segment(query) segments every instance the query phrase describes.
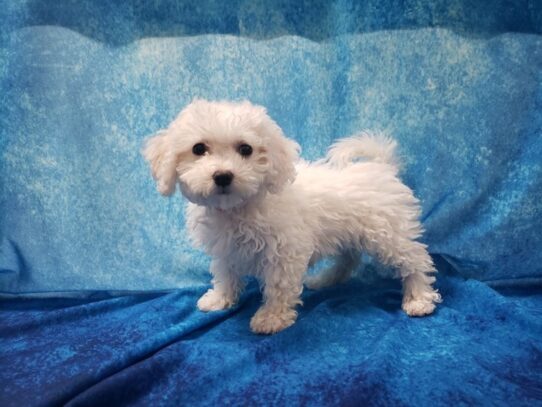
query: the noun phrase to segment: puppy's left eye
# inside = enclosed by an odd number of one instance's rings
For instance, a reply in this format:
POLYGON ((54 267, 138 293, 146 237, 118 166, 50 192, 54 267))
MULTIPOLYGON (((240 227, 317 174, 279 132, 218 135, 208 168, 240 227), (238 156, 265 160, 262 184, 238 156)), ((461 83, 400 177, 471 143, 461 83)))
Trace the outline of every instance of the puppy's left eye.
POLYGON ((239 154, 245 157, 247 157, 251 155, 253 151, 252 147, 250 145, 246 144, 241 144, 238 148, 238 150, 239 154))

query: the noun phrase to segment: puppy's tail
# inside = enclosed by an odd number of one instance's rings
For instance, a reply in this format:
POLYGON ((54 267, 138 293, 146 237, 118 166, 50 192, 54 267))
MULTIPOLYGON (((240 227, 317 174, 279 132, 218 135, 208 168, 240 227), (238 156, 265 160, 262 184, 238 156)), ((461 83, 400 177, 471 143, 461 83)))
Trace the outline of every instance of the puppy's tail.
POLYGON ((390 164, 398 168, 399 162, 396 153, 397 142, 391 138, 380 133, 371 133, 363 132, 357 135, 342 139, 333 144, 328 151, 326 162, 338 168, 343 168, 358 159, 368 159, 372 161, 390 164))

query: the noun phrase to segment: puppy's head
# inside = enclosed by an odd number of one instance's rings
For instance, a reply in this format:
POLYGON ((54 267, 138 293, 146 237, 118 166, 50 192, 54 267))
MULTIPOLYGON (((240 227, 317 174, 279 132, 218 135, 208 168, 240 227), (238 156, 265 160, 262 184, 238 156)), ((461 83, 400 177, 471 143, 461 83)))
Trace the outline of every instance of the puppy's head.
POLYGON ((162 195, 169 196, 174 192, 177 182, 185 197, 194 203, 226 210, 242 205, 253 197, 262 192, 277 193, 295 178, 294 164, 298 156, 299 145, 286 138, 279 127, 267 114, 264 108, 247 102, 211 102, 197 99, 185 108, 166 130, 161 131, 147 141, 143 154, 150 164, 153 177, 157 182, 157 188, 162 195))

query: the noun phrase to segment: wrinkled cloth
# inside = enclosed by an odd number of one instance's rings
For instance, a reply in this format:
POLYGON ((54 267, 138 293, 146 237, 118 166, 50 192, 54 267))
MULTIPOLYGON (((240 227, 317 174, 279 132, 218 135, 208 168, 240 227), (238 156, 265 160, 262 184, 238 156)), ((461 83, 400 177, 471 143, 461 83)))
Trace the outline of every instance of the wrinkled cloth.
POLYGON ((321 291, 305 292, 297 323, 274 336, 257 336, 249 331, 249 320, 261 302, 257 287, 252 285, 234 309, 208 314, 197 311, 194 305, 201 290, 183 289, 165 293, 152 293, 114 297, 17 299, 0 301, 0 344, 3 354, 0 360, 0 400, 1 406, 40 405, 285 405, 294 406, 395 405, 499 405, 532 406, 542 402, 542 288, 503 294, 478 281, 443 275, 438 284, 445 301, 430 318, 410 318, 400 309, 401 291, 396 281, 369 286, 354 282, 321 291))

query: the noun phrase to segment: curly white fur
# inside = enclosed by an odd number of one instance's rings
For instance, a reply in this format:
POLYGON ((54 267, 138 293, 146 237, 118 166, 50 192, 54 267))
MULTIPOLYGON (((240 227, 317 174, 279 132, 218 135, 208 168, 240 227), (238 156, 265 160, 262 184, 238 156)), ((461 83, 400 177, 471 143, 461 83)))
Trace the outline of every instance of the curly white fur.
POLYGON ((203 311, 219 310, 234 305, 243 287, 243 276, 250 275, 258 277, 262 283, 264 303, 251 320, 251 327, 254 332, 268 334, 278 332, 294 323, 308 265, 325 256, 334 256, 336 264, 315 277, 307 278, 305 284, 311 289, 347 280, 359 263, 360 252, 364 251, 376 257, 383 263, 396 269, 404 287, 403 310, 411 316, 420 316, 432 313, 441 296, 432 288, 434 267, 425 245, 417 241, 422 232, 419 203, 410 189, 399 180, 395 141, 383 136, 364 133, 339 141, 331 147, 326 158, 314 163, 306 163, 298 160, 299 145, 287 138, 262 107, 246 102, 214 102, 196 100, 183 110, 167 129, 147 141, 144 154, 150 165, 160 193, 170 196, 178 183, 183 194, 190 202, 187 208, 187 224, 193 240, 212 257, 211 270, 213 287, 199 299, 197 306, 203 311), (230 186, 218 186, 213 175, 226 171, 234 175, 230 186), (252 147, 252 155, 240 155, 239 145, 247 144, 252 147), (199 143, 205 144, 205 154, 195 155, 191 148, 199 143))

